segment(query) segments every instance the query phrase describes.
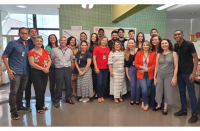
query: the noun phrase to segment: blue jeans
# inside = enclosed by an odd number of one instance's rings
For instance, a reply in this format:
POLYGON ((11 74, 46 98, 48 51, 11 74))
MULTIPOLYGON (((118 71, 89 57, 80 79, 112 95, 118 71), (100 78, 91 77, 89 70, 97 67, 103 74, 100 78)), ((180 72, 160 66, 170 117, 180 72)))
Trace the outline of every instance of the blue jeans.
POLYGON ((133 65, 132 64, 129 68, 129 75, 131 79, 130 84, 131 82, 131 101, 134 101, 135 102, 139 100, 140 92, 140 87, 139 82, 137 78, 137 68, 133 65))
POLYGON ((152 80, 149 80, 148 74, 149 73, 145 72, 143 78, 144 79, 138 79, 139 81, 140 86, 142 90, 142 100, 146 106, 147 104, 148 106, 148 89, 150 85, 152 80))
POLYGON ((197 115, 198 111, 197 110, 198 107, 197 100, 195 93, 195 91, 194 82, 190 83, 189 80, 189 75, 183 74, 178 74, 178 83, 180 95, 181 103, 181 108, 183 111, 187 111, 187 107, 186 92, 186 84, 187 86, 189 97, 191 101, 192 114, 193 114, 197 115))
POLYGON ((107 85, 108 70, 109 69, 99 69, 100 73, 98 74, 97 75, 97 92, 98 98, 102 98, 104 95, 105 88, 107 85))

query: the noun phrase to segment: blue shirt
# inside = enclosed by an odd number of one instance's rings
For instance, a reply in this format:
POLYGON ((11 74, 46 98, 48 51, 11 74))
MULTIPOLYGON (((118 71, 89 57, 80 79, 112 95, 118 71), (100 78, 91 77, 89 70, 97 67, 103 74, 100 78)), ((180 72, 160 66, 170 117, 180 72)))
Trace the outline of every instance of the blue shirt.
POLYGON ((27 65, 28 61, 27 54, 29 50, 29 48, 28 44, 24 45, 22 41, 20 40, 22 39, 17 39, 19 40, 10 41, 6 47, 5 51, 4 52, 2 57, 5 58, 7 57, 8 59, 9 66, 11 70, 12 70, 17 74, 23 75, 27 75, 28 73, 28 67, 27 65))

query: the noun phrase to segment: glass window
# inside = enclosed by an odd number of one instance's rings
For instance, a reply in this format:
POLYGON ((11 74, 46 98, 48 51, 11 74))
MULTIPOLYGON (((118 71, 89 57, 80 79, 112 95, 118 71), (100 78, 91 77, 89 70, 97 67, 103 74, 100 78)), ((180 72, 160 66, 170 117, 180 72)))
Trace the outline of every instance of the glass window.
POLYGON ((59 28, 59 16, 57 15, 37 15, 37 27, 40 28, 59 28))
MULTIPOLYGON (((60 36, 59 35, 59 30, 39 30, 39 35, 43 37, 43 44, 45 48, 48 44, 48 36, 51 34, 55 34, 58 40, 59 40, 60 36)), ((59 43, 58 42, 58 44, 59 44, 59 43)))

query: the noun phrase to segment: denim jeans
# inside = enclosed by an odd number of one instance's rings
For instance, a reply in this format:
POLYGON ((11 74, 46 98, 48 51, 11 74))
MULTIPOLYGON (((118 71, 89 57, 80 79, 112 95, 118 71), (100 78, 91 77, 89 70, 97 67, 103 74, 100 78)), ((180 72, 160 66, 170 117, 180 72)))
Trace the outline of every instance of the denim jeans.
POLYGON ((139 82, 137 78, 137 68, 133 65, 132 64, 129 68, 129 75, 131 79, 130 84, 131 82, 131 101, 135 101, 133 102, 139 101, 140 91, 140 86, 139 82))
POLYGON ((107 85, 108 70, 109 69, 99 69, 100 73, 98 74, 97 75, 97 92, 98 98, 102 98, 104 96, 104 92, 107 85))
POLYGON ((149 73, 145 72, 143 78, 144 79, 138 79, 139 81, 140 86, 142 90, 142 100, 146 106, 147 104, 148 106, 148 89, 152 81, 153 80, 149 80, 148 74, 149 73))
POLYGON ((9 99, 10 111, 11 113, 17 111, 17 108, 19 108, 23 105, 22 101, 23 95, 23 91, 25 90, 28 79, 28 75, 22 75, 14 74, 14 77, 16 77, 12 80, 10 80, 10 88, 9 99))
POLYGON ((198 111, 197 110, 198 107, 197 100, 195 93, 195 89, 194 82, 190 83, 189 80, 189 75, 183 74, 178 74, 178 83, 180 95, 181 103, 181 108, 183 111, 187 111, 187 107, 186 92, 186 84, 187 86, 188 92, 191 103, 192 113, 193 114, 197 115, 198 111))

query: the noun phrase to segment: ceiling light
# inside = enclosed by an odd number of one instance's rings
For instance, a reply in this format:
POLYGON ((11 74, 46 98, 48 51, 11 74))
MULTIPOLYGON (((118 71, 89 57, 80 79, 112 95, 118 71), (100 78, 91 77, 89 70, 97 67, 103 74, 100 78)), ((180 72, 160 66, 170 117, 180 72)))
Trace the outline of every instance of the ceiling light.
POLYGON ((90 9, 94 7, 92 6, 95 4, 82 4, 82 7, 86 9, 90 9))
POLYGON ((162 10, 175 5, 176 4, 166 4, 157 8, 155 9, 159 10, 162 10))
POLYGON ((168 8, 167 11, 170 11, 178 8, 186 5, 187 4, 178 4, 174 6, 168 8))
POLYGON ((26 8, 28 7, 23 5, 19 5, 15 7, 22 8, 26 8))

